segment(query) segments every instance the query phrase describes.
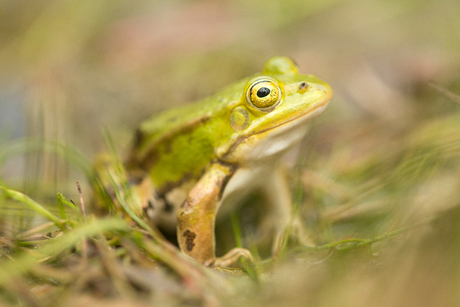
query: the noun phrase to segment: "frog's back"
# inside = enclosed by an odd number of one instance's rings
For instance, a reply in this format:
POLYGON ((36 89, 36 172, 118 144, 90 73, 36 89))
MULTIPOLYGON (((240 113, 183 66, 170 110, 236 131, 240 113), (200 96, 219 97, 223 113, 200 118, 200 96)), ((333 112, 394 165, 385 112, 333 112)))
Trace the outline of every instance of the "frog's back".
POLYGON ((214 118, 220 109, 225 109, 229 102, 241 99, 241 92, 248 78, 226 87, 225 89, 203 100, 177 108, 165 111, 159 114, 153 116, 142 124, 138 130, 138 135, 135 146, 138 150, 142 151, 145 147, 149 147, 153 143, 157 142, 163 138, 168 136, 176 131, 179 131, 194 126, 197 121, 203 121, 213 116, 214 118))
POLYGON ((229 131, 225 127, 228 123, 225 115, 228 110, 228 102, 240 99, 241 89, 244 85, 244 81, 228 87, 216 94, 197 103, 188 105, 181 108, 169 110, 154 116, 139 127, 126 165, 128 169, 139 169, 149 173, 159 190, 167 190, 188 180, 197 179, 209 162, 215 158, 214 148, 223 140, 227 138, 229 131))

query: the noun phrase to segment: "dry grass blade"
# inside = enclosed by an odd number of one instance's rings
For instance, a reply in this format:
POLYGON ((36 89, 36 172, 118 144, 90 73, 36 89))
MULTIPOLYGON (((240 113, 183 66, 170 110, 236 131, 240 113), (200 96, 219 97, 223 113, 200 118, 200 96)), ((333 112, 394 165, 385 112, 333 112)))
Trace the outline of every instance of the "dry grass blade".
POLYGON ((130 229, 126 223, 121 220, 111 218, 113 219, 93 219, 82 225, 78 228, 67 233, 63 236, 43 242, 43 245, 33 250, 33 254, 29 253, 25 255, 16 257, 15 261, 6 262, 0 265, 0 286, 6 283, 16 276, 22 275, 31 269, 40 259, 47 258, 49 259, 58 257, 63 251, 68 250, 78 245, 83 239, 97 235, 106 232, 129 232, 130 229))
POLYGON ((456 94, 437 84, 433 82, 429 82, 428 84, 435 89, 455 103, 460 104, 460 95, 456 94))
POLYGON ((16 238, 18 240, 22 241, 31 239, 31 237, 35 235, 40 234, 51 228, 55 227, 55 223, 53 222, 48 222, 50 223, 45 223, 34 228, 28 230, 17 235, 16 238))

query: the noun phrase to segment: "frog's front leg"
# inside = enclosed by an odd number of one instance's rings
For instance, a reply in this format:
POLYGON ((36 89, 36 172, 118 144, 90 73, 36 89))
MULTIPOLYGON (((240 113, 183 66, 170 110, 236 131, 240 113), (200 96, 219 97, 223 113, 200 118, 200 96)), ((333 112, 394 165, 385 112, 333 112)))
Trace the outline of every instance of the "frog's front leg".
POLYGON ((216 259, 215 252, 215 218, 220 205, 222 195, 227 183, 236 170, 235 165, 226 165, 218 162, 214 162, 192 189, 182 207, 178 210, 177 217, 178 220, 177 231, 179 246, 182 252, 199 262, 208 266, 218 266, 223 267, 228 266, 237 261, 241 257, 252 259, 250 252, 244 249, 238 248, 233 249, 221 258, 216 259))

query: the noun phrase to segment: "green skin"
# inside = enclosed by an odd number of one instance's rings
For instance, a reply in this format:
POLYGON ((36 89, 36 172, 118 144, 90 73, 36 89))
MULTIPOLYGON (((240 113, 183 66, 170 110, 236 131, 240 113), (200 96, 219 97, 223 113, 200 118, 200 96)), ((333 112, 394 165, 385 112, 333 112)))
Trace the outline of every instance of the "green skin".
POLYGON ((274 57, 267 61, 261 73, 229 86, 220 92, 197 103, 178 109, 168 111, 153 117, 141 125, 126 164, 127 174, 139 172, 147 174, 160 198, 164 197, 176 189, 182 189, 188 196, 185 202, 174 206, 182 206, 177 213, 179 245, 182 251, 203 264, 218 266, 227 266, 241 256, 250 258, 250 253, 241 249, 233 250, 221 259, 216 259, 214 253, 214 221, 227 183, 239 169, 250 169, 256 166, 264 165, 269 166, 296 143, 297 139, 273 154, 251 156, 252 150, 257 148, 263 151, 274 131, 288 140, 294 130, 282 128, 288 126, 306 126, 309 120, 321 113, 332 96, 332 91, 329 85, 310 75, 299 74, 296 65, 287 57, 274 57), (259 108, 248 100, 248 91, 257 77, 268 77, 280 88, 280 101, 268 108, 259 108))

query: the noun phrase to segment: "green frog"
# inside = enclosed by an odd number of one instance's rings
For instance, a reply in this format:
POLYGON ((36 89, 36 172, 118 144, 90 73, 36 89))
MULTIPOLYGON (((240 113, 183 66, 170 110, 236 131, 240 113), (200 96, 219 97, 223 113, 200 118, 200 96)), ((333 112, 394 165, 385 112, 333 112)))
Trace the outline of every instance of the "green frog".
POLYGON ((129 180, 135 183, 133 189, 145 214, 155 223, 164 229, 176 229, 179 247, 184 254, 207 266, 224 267, 232 265, 241 257, 251 259, 251 253, 246 249, 236 247, 220 258, 215 256, 215 224, 218 211, 230 212, 234 206, 251 191, 258 189, 266 194, 269 201, 266 210, 270 212, 268 222, 277 234, 274 239, 273 250, 279 249, 281 238, 291 215, 291 201, 289 189, 277 163, 283 155, 299 142, 307 132, 310 121, 323 112, 334 93, 329 85, 313 76, 300 74, 297 65, 288 57, 272 57, 265 63, 262 72, 229 86, 216 94, 197 103, 165 112, 153 117, 140 125, 125 165, 129 180))

